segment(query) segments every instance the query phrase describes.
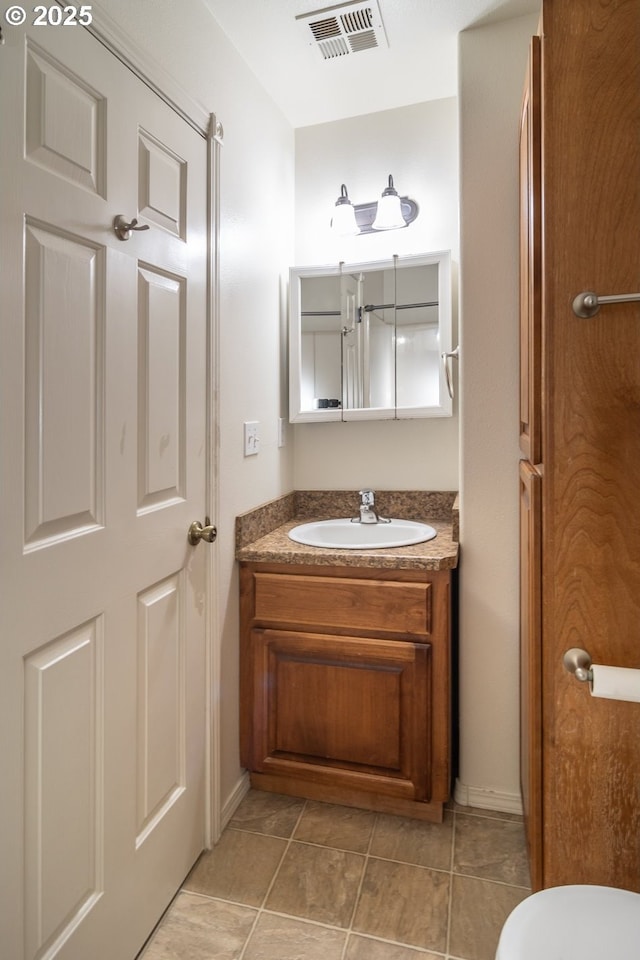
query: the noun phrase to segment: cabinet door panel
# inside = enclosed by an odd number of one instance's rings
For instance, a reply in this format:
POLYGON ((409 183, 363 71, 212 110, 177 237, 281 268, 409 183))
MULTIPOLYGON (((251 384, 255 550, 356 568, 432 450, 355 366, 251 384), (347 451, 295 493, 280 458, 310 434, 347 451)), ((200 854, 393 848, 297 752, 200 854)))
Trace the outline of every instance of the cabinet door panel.
POLYGON ((520 461, 520 622, 521 726, 521 786, 533 889, 540 889, 542 873, 542 699, 541 667, 542 659, 541 636, 541 494, 542 477, 528 462, 520 461))
POLYGON ((429 645, 407 642, 330 636, 283 631, 253 629, 252 634, 254 693, 254 769, 263 772, 295 774, 317 780, 336 779, 361 789, 380 790, 415 799, 427 799, 429 791, 431 649, 429 645))
POLYGON ((520 133, 520 449, 530 462, 539 463, 542 457, 542 409, 541 405, 542 337, 541 216, 541 124, 540 101, 540 37, 534 36, 531 42, 528 77, 523 100, 520 133))

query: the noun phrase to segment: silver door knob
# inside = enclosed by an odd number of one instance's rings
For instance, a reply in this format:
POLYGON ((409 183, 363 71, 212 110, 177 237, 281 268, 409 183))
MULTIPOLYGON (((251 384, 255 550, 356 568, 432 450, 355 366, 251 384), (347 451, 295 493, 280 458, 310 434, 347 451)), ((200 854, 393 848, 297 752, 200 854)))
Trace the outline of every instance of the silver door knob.
POLYGON ((125 241, 130 239, 132 231, 144 231, 151 228, 147 225, 138 225, 137 219, 135 218, 130 221, 127 221, 124 215, 119 214, 114 218, 113 225, 114 232, 115 232, 119 239, 125 241))
POLYGON ((217 530, 215 526, 211 524, 209 518, 205 517, 205 526, 203 527, 198 520, 192 522, 188 530, 188 542, 192 545, 197 545, 202 540, 212 544, 215 540, 217 535, 217 530))

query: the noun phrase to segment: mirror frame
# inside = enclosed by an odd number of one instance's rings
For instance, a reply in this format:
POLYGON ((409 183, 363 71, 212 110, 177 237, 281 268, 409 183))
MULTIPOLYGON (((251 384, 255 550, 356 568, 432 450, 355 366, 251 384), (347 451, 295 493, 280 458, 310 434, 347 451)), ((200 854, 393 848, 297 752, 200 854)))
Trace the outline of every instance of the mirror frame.
POLYGON ((442 354, 452 351, 451 251, 439 251, 434 253, 393 257, 385 260, 290 268, 289 303, 289 422, 294 423, 305 423, 335 421, 374 420, 447 417, 453 414, 453 406, 447 385, 446 374, 442 354), (316 410, 301 410, 302 325, 301 321, 302 281, 309 278, 338 276, 345 272, 369 272, 438 264, 438 320, 440 361, 439 366, 439 403, 431 406, 380 407, 360 408, 324 408, 316 410))

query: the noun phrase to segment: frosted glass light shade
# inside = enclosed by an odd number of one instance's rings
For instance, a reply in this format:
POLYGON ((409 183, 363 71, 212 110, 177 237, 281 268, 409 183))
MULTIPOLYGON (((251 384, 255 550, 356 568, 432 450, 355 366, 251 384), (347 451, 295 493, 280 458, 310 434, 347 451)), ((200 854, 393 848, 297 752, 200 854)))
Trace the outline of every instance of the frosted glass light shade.
POLYGON ((400 199, 394 187, 392 175, 389 175, 388 184, 378 202, 376 216, 372 225, 372 229, 377 230, 387 230, 400 228, 406 225, 402 212, 400 199))
POLYGON ((350 204, 337 206, 334 212, 332 223, 333 230, 336 234, 344 236, 349 235, 355 235, 359 233, 359 228, 356 222, 354 207, 350 204))
POLYGON ((335 234, 342 236, 347 236, 359 234, 360 230, 356 221, 355 210, 348 197, 346 186, 343 184, 341 187, 341 194, 336 202, 332 222, 332 227, 335 234))
POLYGON ((402 214, 400 197, 389 195, 383 197, 378 201, 376 217, 372 225, 373 230, 387 230, 400 228, 405 226, 406 224, 402 214))

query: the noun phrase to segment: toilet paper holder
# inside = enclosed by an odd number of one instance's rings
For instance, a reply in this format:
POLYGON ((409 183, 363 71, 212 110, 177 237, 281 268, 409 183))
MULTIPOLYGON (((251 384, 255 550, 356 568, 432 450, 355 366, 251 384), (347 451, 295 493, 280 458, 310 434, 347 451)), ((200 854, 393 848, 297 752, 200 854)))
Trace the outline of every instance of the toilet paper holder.
POLYGON ((583 683, 587 682, 592 698, 640 703, 640 668, 631 668, 592 664, 591 655, 582 648, 571 648, 564 653, 563 662, 565 669, 583 683))
POLYGON ((593 681, 592 660, 590 654, 585 650, 581 648, 570 648, 565 653, 563 657, 563 664, 566 670, 573 675, 581 682, 593 681))

